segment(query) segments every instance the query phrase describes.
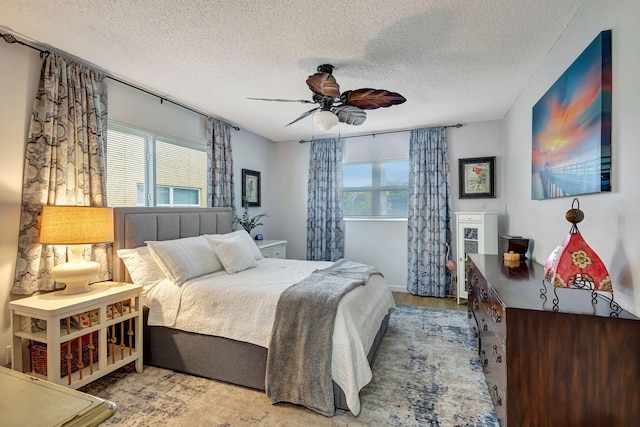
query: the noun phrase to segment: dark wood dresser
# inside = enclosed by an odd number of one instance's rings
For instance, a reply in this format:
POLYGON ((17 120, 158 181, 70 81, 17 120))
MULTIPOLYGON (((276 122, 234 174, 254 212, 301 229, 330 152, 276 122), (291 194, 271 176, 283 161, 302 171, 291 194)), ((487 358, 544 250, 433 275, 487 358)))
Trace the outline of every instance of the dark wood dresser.
POLYGON ((548 288, 546 301, 540 297, 544 267, 529 260, 514 268, 506 267, 500 255, 469 255, 466 274, 469 288, 468 313, 471 325, 477 339, 479 355, 484 366, 485 376, 501 425, 542 427, 633 426, 640 426, 640 319, 623 310, 617 318, 608 317, 611 311, 608 301, 600 298, 593 306, 590 291, 558 289, 559 312, 552 311, 553 288, 548 288))

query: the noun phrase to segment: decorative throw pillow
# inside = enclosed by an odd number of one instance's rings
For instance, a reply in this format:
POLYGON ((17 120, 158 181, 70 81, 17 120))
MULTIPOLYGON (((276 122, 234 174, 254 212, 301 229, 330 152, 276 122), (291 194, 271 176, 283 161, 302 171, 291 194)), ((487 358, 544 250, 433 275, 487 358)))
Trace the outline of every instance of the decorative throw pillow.
POLYGON ((118 257, 122 259, 134 284, 138 284, 144 287, 154 285, 158 282, 166 277, 164 273, 151 255, 148 247, 143 246, 138 248, 128 249, 121 249, 117 250, 118 257))
POLYGON ((238 230, 230 233, 224 234, 204 235, 208 240, 213 239, 221 240, 226 239, 230 239, 236 237, 240 237, 245 244, 247 245, 253 256, 255 260, 260 260, 264 258, 260 250, 257 246, 255 242, 247 232, 243 229, 244 230, 238 230))
POLYGON ((150 241, 146 242, 153 257, 161 269, 172 282, 179 286, 189 279, 220 270, 223 268, 212 247, 203 236, 193 237, 163 241, 150 241))
POLYGON ((209 241, 213 247, 226 272, 232 274, 248 269, 257 265, 253 255, 241 237, 236 236, 231 238, 219 239, 210 238, 209 241))

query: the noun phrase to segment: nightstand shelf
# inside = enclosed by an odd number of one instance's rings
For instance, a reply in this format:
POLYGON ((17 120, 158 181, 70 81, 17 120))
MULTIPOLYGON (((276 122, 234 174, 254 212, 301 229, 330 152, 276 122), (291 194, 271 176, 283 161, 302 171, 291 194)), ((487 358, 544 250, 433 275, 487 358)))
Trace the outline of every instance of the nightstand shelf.
POLYGON ((10 303, 13 335, 13 369, 62 385, 78 388, 131 362, 135 362, 137 371, 142 373, 142 345, 141 286, 115 282, 103 282, 90 285, 91 291, 82 294, 64 295, 60 291, 24 298, 10 303))
POLYGON ((277 258, 286 259, 286 250, 287 240, 260 240, 255 242, 265 258, 277 258))

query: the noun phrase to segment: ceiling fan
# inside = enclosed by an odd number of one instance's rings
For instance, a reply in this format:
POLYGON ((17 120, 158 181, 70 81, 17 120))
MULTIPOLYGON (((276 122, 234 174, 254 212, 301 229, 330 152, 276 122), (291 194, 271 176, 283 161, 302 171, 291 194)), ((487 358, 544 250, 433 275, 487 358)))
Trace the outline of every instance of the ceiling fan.
POLYGON ((309 88, 313 93, 312 100, 298 100, 255 98, 247 98, 254 100, 286 102, 298 102, 312 104, 318 104, 318 106, 306 112, 285 126, 288 126, 314 113, 313 120, 314 124, 326 132, 340 122, 352 125, 362 125, 366 119, 366 110, 388 107, 404 103, 406 99, 398 93, 378 89, 366 88, 345 91, 341 95, 339 86, 332 74, 334 66, 330 64, 322 64, 317 67, 317 72, 309 77, 306 81, 309 88))

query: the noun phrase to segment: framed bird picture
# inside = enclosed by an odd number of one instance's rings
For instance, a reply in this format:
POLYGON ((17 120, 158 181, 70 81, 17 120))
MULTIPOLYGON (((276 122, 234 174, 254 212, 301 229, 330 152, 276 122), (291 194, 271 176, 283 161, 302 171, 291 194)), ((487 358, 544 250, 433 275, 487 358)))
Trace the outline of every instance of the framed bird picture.
POLYGON ((495 162, 496 156, 492 157, 483 157, 459 159, 459 198, 495 198, 495 162))
POLYGON ((242 169, 242 194, 243 206, 256 207, 261 207, 261 173, 256 171, 246 169, 242 169))

